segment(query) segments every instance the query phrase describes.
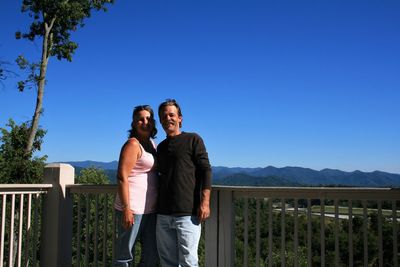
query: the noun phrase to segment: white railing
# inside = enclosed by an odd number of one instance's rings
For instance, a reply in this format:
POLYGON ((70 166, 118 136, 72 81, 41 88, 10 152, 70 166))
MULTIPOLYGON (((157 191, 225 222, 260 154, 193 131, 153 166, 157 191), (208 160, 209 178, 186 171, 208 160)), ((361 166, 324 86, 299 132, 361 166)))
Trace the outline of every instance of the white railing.
POLYGON ((38 262, 37 257, 37 251, 39 242, 40 224, 41 196, 46 193, 53 185, 39 184, 35 185, 29 184, 17 184, 15 185, 0 185, 1 220, 0 239, 0 267, 5 266, 37 266, 38 262))
MULTIPOLYGON (((204 225, 204 245, 201 249, 201 263, 207 267, 251 266, 399 266, 399 218, 400 190, 385 188, 293 188, 271 187, 237 187, 213 186, 211 198, 211 216, 204 225)), ((29 199, 47 192, 42 200, 41 223, 33 232, 40 234, 37 238, 40 242, 40 266, 110 266, 113 258, 114 228, 114 210, 112 206, 116 191, 116 185, 74 185, 74 170, 70 165, 60 164, 46 166, 45 175, 45 185, 39 185, 32 193, 32 197, 20 195, 25 193, 10 188, 15 185, 0 185, 2 210, 1 239, 2 245, 0 267, 8 263, 8 266, 39 266, 28 255, 36 254, 22 243, 26 236, 17 234, 32 228, 32 224, 21 224, 19 219, 6 216, 17 206, 26 208, 18 212, 18 218, 28 221, 41 212, 30 213, 25 209, 32 210, 29 199), (17 244, 11 247, 4 247, 6 243, 17 244), (6 262, 6 258, 16 260, 6 262)), ((28 241, 32 245, 39 241, 28 241)))
POLYGON ((400 190, 387 188, 336 188, 322 187, 318 188, 246 187, 232 187, 218 186, 213 188, 212 201, 212 210, 214 215, 206 224, 206 266, 327 266, 399 266, 398 224, 400 219, 399 209, 400 190))

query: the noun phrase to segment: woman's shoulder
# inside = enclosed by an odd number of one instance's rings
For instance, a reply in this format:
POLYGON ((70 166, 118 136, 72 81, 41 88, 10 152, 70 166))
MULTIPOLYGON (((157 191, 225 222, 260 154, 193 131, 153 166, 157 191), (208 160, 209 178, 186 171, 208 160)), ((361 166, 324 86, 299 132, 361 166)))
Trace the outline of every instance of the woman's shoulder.
POLYGON ((140 148, 140 142, 135 138, 130 138, 125 142, 124 147, 139 148, 140 148))

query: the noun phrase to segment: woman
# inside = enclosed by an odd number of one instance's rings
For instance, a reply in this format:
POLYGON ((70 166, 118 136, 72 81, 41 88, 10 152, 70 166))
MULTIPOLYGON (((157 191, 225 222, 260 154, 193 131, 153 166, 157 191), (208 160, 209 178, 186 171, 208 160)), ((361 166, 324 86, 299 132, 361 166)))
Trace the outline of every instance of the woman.
POLYGON ((156 150, 153 141, 157 132, 155 125, 154 114, 150 106, 144 105, 135 107, 133 113, 133 119, 129 133, 129 138, 123 146, 120 154, 117 178, 118 182, 118 192, 115 201, 114 206, 116 210, 116 222, 117 232, 116 241, 115 266, 128 266, 130 262, 134 260, 134 247, 136 240, 140 239, 141 245, 141 258, 138 266, 157 266, 158 255, 157 251, 155 234, 156 216, 157 194, 157 174, 155 170, 155 162, 156 150))

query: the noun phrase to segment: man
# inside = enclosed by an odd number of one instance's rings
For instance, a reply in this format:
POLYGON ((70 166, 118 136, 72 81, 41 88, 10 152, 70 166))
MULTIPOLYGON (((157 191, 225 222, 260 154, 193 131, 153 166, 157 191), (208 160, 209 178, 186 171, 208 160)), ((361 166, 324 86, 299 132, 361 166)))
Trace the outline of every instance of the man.
POLYGON ((158 112, 161 124, 167 135, 166 139, 159 144, 157 150, 157 160, 159 175, 159 191, 157 224, 156 228, 157 244, 161 263, 163 267, 189 266, 191 267, 198 266, 198 248, 201 232, 201 222, 205 221, 210 215, 210 209, 209 205, 211 186, 211 168, 206 150, 203 141, 200 136, 194 133, 181 132, 182 120, 182 113, 179 105, 174 99, 169 99, 159 105, 158 112))

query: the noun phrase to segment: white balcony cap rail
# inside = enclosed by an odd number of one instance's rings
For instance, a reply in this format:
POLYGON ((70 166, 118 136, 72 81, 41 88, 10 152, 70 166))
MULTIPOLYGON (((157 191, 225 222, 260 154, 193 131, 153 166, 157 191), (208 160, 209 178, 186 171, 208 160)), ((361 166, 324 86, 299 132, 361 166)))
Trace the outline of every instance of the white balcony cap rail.
POLYGON ((49 184, 0 184, 0 195, 9 195, 18 194, 31 193, 29 194, 38 193, 44 193, 48 191, 49 189, 53 187, 53 185, 49 184))
POLYGON ((345 199, 370 200, 371 198, 375 200, 398 200, 400 197, 400 188, 384 188, 378 187, 374 188, 370 187, 260 187, 238 186, 213 186, 213 189, 216 189, 220 191, 229 191, 233 193, 234 197, 250 197, 261 198, 265 197, 276 198, 287 198, 294 199, 298 198, 309 199, 345 199))

